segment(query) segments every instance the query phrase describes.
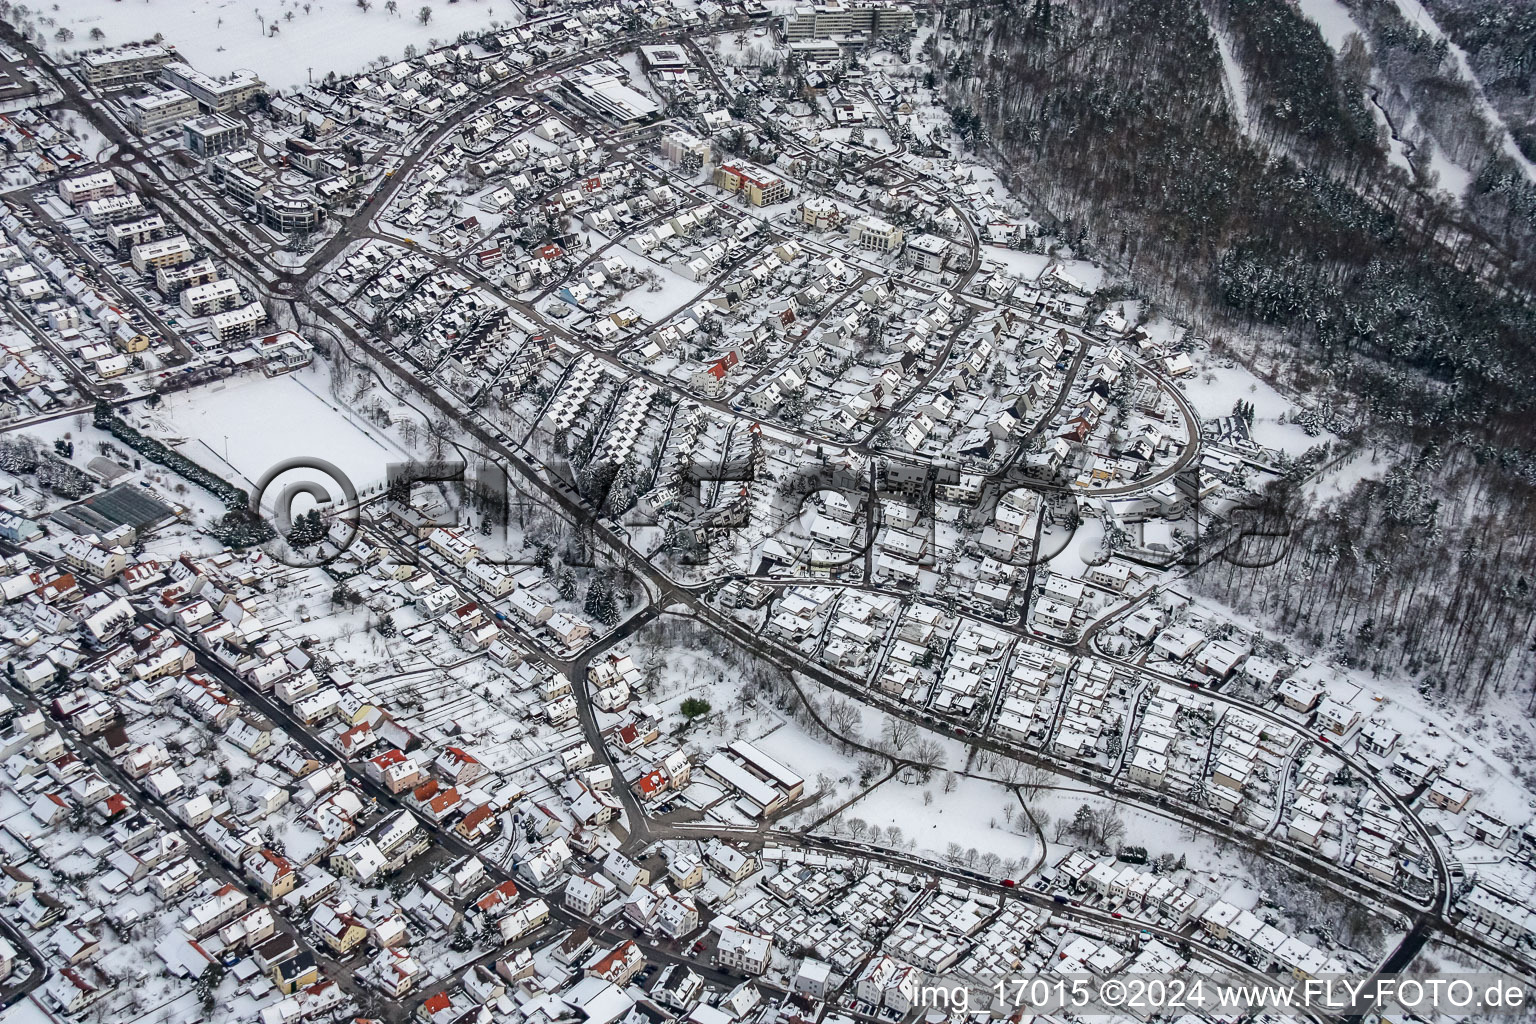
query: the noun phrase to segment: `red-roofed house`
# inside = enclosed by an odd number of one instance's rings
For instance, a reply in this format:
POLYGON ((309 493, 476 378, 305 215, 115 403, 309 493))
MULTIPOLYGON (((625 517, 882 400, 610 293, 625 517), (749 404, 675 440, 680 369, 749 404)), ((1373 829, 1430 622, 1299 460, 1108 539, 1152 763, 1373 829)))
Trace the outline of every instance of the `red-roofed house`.
POLYGON ((364 750, 376 743, 378 738, 374 733, 370 724, 365 721, 342 732, 338 738, 338 746, 342 754, 350 757, 358 755, 364 750))
POLYGON ((499 819, 489 806, 483 805, 469 812, 455 827, 455 831, 467 841, 478 842, 494 835, 499 830, 499 819))
POLYGON ((366 775, 396 794, 415 786, 421 781, 421 772, 415 760, 396 747, 367 761, 366 775))
POLYGON ((475 757, 459 747, 447 746, 438 756, 432 768, 438 776, 452 782, 456 785, 466 785, 475 781, 485 774, 485 768, 475 757))
POLYGON ((628 984, 633 977, 642 969, 645 963, 645 957, 636 943, 630 940, 625 940, 605 955, 599 958, 586 967, 585 974, 589 977, 599 977, 621 988, 628 984))
POLYGON ((257 883, 267 898, 274 899, 285 895, 293 889, 297 880, 297 874, 291 865, 285 858, 269 849, 263 849, 248 854, 244 863, 245 870, 257 883))
POLYGON ((668 783, 666 775, 661 770, 653 770, 642 776, 636 781, 635 788, 637 795, 643 800, 648 801, 658 799, 668 791, 668 783))
POLYGON ((421 808, 421 814, 434 824, 439 824, 460 807, 462 798, 456 787, 451 787, 438 793, 428 800, 421 808))

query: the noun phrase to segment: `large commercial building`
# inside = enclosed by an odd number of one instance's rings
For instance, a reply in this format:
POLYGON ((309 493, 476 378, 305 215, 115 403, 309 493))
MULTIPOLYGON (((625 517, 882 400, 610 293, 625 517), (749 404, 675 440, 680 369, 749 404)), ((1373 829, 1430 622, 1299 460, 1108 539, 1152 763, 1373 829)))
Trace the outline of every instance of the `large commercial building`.
POLYGON ((141 135, 153 135, 197 114, 200 107, 196 98, 179 89, 172 88, 131 98, 124 104, 128 123, 141 135))
POLYGON ((207 158, 241 148, 247 142, 247 131, 245 125, 223 114, 211 114, 186 121, 182 126, 184 147, 198 156, 207 158))
POLYGON ((247 207, 268 227, 282 232, 313 231, 323 221, 324 211, 313 189, 307 187, 271 182, 257 175, 262 166, 248 150, 238 150, 210 160, 209 169, 213 181, 222 185, 227 195, 239 205, 247 207))
POLYGON ((742 192, 750 203, 755 206, 764 206, 786 201, 790 198, 788 186, 780 177, 758 166, 743 162, 721 165, 714 173, 713 180, 714 184, 731 192, 742 192))
POLYGON ((915 26, 914 10, 906 4, 887 4, 865 3, 858 4, 824 3, 797 7, 785 20, 785 38, 791 42, 852 36, 858 34, 871 38, 888 33, 911 32, 915 26))
POLYGON ((168 64, 177 59, 174 49, 158 44, 148 44, 89 54, 82 57, 80 64, 82 75, 88 84, 98 88, 108 88, 152 79, 168 64))
POLYGON ((626 124, 651 119, 659 113, 659 107, 653 100, 629 86, 617 75, 594 71, 590 71, 571 81, 569 85, 576 96, 608 119, 621 124, 626 124))
POLYGON ((754 819, 773 814, 803 795, 804 780, 791 770, 746 741, 735 741, 726 749, 713 754, 704 764, 704 773, 739 795, 734 807, 754 819))
POLYGON ((208 111, 224 113, 239 109, 264 88, 264 82, 252 71, 238 68, 226 75, 212 76, 199 71, 182 62, 173 62, 164 66, 160 74, 162 81, 191 95, 208 111))

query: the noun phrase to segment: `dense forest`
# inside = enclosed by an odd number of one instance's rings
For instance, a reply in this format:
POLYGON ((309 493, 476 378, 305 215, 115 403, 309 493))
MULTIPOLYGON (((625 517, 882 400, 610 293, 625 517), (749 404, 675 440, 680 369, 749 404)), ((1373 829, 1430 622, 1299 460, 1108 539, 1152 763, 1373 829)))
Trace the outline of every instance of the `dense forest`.
POLYGON ((1467 53, 1470 65, 1488 96, 1510 128, 1524 155, 1536 161, 1536 5, 1508 0, 1425 0, 1424 5, 1444 32, 1467 53))
POLYGON ((1347 661, 1413 675, 1430 688, 1478 697, 1533 687, 1532 585, 1536 582, 1536 362, 1530 350, 1536 335, 1536 188, 1506 154, 1444 50, 1373 1, 1354 4, 1365 34, 1336 55, 1314 25, 1283 0, 1024 0, 1002 9, 950 10, 943 15, 931 59, 957 131, 995 158, 1016 185, 1056 218, 1059 234, 1121 264, 1141 291, 1200 326, 1215 348, 1229 352, 1321 414, 1331 428, 1382 453, 1392 467, 1325 509, 1302 501, 1300 480, 1274 499, 1307 519, 1287 558, 1267 569, 1240 569, 1216 560, 1198 582, 1239 609, 1256 611, 1347 661), (1436 190, 1423 156, 1407 165, 1388 156, 1400 119, 1411 120, 1426 145, 1443 145, 1475 178, 1461 203, 1436 190), (1219 31, 1240 67, 1247 118, 1240 124, 1215 38, 1219 31))

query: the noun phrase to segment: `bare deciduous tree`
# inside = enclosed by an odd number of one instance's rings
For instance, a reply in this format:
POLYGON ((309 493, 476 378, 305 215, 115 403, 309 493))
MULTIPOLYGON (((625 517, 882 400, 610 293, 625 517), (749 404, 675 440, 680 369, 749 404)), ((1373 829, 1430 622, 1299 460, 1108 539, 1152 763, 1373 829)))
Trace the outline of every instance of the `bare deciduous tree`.
POLYGON ((882 737, 890 749, 897 752, 903 751, 911 744, 918 734, 918 728, 915 722, 902 718, 890 717, 885 720, 882 732, 882 737))
POLYGON ((1040 765, 1030 764, 1023 765, 1018 774, 1016 786, 1026 800, 1033 801, 1054 781, 1055 775, 1048 769, 1040 765))

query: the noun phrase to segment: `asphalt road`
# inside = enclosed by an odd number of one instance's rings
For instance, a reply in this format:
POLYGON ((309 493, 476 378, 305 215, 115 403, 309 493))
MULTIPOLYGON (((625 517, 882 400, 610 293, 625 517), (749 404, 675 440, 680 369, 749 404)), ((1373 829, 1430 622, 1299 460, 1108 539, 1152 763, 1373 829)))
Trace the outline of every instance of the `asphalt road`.
MULTIPOLYGON (((465 410, 356 329, 343 317, 320 303, 317 313, 342 337, 417 393, 424 401, 463 424, 471 439, 520 476, 525 486, 568 519, 584 526, 614 555, 633 554, 630 560, 647 587, 652 610, 673 602, 689 608, 702 623, 755 652, 890 713, 954 735, 953 727, 917 710, 882 699, 817 665, 796 664, 793 655, 771 644, 703 601, 694 589, 678 584, 629 549, 627 540, 500 439, 465 410)), ((1394 907, 1414 921, 1414 926, 1383 967, 1407 965, 1430 935, 1451 932, 1470 944, 1479 944, 1450 921, 1448 872, 1430 837, 1410 808, 1388 793, 1389 799, 1420 834, 1437 866, 1437 890, 1431 911, 1397 893, 1388 893, 1331 864, 1297 851, 1264 850, 1264 855, 1288 864, 1350 896, 1394 907)), ((211 239, 223 239, 221 257, 248 268, 259 281, 272 275, 273 268, 264 263, 250 264, 213 223, 177 201, 172 192, 153 179, 153 168, 144 164, 136 142, 107 118, 93 118, 106 136, 121 147, 122 162, 137 168, 150 195, 171 215, 197 226, 211 239)), ((412 141, 411 151, 371 205, 344 225, 317 253, 310 265, 321 266, 352 242, 372 235, 367 218, 408 184, 414 165, 459 124, 449 119, 425 136, 412 141)), ((961 730, 957 734, 965 743, 1045 766, 1063 776, 1097 786, 1111 780, 1085 767, 961 730)), ((1172 806, 1161 798, 1123 789, 1125 799, 1246 845, 1253 846, 1253 837, 1200 809, 1172 806)), ((285 711, 224 671, 220 681, 278 721, 291 721, 285 711)), ((275 276, 274 291, 288 299, 309 274, 307 269, 284 269, 275 276)), ((597 751, 605 749, 583 687, 579 686, 583 732, 597 751)), ((348 775, 383 806, 398 807, 399 802, 350 766, 348 775)), ((1208 696, 1294 730, 1296 725, 1254 705, 1207 692, 1208 696)), ((67 75, 52 75, 67 97, 89 113, 94 107, 67 75)), ((543 77, 591 59, 595 54, 582 54, 537 69, 534 76, 543 77)), ((1163 382, 1179 404, 1190 431, 1198 431, 1198 419, 1175 387, 1163 382)), ((299 726, 293 734, 334 760, 336 754, 299 726)), ((583 682, 587 658, 568 659, 561 668, 583 682)), ((1162 475, 1178 472, 1198 450, 1198 436, 1192 436, 1180 463, 1162 475)), ((451 851, 467 856, 471 848, 448 833, 442 844, 451 851)), ((526 91, 527 78, 506 83, 495 96, 526 91)), ((0 37, 25 50, 31 49, 7 26, 0 26, 0 37)), ((601 53, 611 53, 630 48, 639 40, 617 40, 601 53)), ((551 330, 579 350, 593 350, 552 325, 551 330)), ((1081 349, 1056 408, 1065 398, 1082 358, 1081 349)), ((945 362, 948 346, 924 378, 930 382, 945 362)), ((634 821, 645 821, 631 797, 625 807, 634 821)), ((1491 955, 1508 956, 1502 948, 1486 942, 1480 944, 1491 955)), ((979 248, 974 228, 964 216, 973 250, 979 248)), ((722 403, 706 403, 724 414, 730 409, 722 403)), ((922 390, 916 388, 891 415, 922 390)), ((971 276, 980 264, 973 251, 971 276)), ((803 432, 804 440, 828 441, 803 432)), ((636 617, 634 629, 648 620, 636 617)), ((1095 494, 1120 493, 1108 488, 1095 494)), ((646 37, 660 41, 668 34, 646 37)))

